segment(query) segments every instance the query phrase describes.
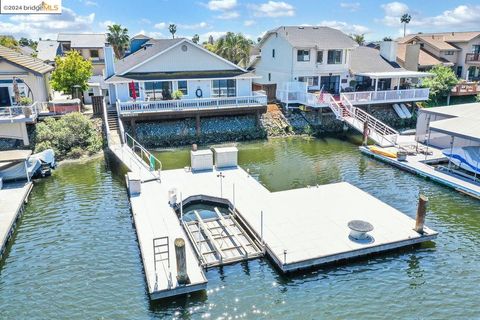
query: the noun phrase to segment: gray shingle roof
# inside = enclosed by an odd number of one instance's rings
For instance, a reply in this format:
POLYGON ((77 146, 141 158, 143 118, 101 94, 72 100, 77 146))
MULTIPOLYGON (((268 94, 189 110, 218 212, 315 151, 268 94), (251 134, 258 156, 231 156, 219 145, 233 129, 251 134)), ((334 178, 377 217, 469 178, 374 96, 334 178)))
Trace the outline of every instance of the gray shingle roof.
POLYGON ((370 47, 360 46, 355 49, 351 52, 350 63, 350 71, 354 74, 369 72, 383 72, 402 71, 406 71, 399 66, 395 63, 391 63, 384 59, 380 54, 379 50, 370 47))
POLYGON ((57 41, 53 40, 40 40, 39 42, 38 40, 37 51, 37 58, 44 61, 54 61, 56 56, 59 54, 59 44, 57 41))
POLYGON ((46 64, 41 60, 28 55, 23 54, 14 50, 7 48, 3 46, 0 46, 0 57, 15 64, 32 71, 37 73, 44 74, 53 70, 54 69, 51 65, 46 64))
POLYGON ((120 60, 115 63, 115 68, 116 74, 121 74, 154 55, 161 52, 174 45, 184 40, 184 38, 176 38, 174 39, 152 39, 148 41, 148 45, 137 51, 120 60))
POLYGON ((107 42, 105 34, 81 34, 59 33, 56 41, 63 42, 70 42, 71 48, 100 48, 104 47, 107 42))
POLYGON ((320 49, 332 49, 353 48, 358 46, 356 42, 343 32, 339 30, 328 27, 320 26, 282 26, 268 32, 264 38, 265 40, 268 35, 277 33, 288 41, 293 47, 316 47, 320 49))

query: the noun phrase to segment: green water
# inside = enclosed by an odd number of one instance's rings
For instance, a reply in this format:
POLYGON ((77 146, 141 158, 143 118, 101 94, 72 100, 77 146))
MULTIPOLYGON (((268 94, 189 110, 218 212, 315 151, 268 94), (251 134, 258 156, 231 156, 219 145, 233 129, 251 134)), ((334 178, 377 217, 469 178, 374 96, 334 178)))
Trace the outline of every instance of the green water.
MULTIPOLYGON (((353 142, 359 142, 356 137, 350 140, 322 139, 281 139, 265 142, 240 144, 239 162, 272 191, 340 181, 347 181, 413 217, 419 191, 430 197, 427 225, 441 233, 435 243, 426 244, 414 250, 406 250, 338 266, 313 270, 294 276, 281 276, 265 258, 208 270, 208 291, 155 303, 150 302, 146 291, 142 267, 121 170, 100 158, 83 164, 65 165, 55 171, 53 177, 37 182, 7 258, 0 265, 0 319, 198 319, 202 318, 223 319, 476 319, 480 317, 480 202, 435 184, 362 156, 353 142)), ((178 168, 188 164, 188 149, 171 152, 159 152, 165 168, 178 168)), ((347 195, 338 201, 349 201, 347 195)))

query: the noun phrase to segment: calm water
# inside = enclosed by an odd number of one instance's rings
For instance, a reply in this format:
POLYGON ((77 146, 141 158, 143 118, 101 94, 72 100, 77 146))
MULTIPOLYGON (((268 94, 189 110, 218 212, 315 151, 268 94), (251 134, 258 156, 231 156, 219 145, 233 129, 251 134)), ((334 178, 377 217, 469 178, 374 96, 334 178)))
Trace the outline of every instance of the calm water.
MULTIPOLYGON (((103 159, 77 164, 66 165, 55 171, 53 177, 37 183, 7 258, 0 266, 0 319, 168 319, 173 318, 196 319, 202 318, 295 319, 479 319, 480 313, 480 202, 362 156, 353 142, 333 139, 307 140, 297 138, 240 144, 240 163, 272 191, 340 181, 348 181, 413 217, 419 192, 425 193, 430 199, 427 224, 441 233, 434 244, 427 244, 415 250, 408 250, 340 266, 314 270, 291 277, 280 276, 267 260, 256 260, 207 271, 209 291, 155 304, 150 302, 146 293, 142 267, 122 176, 118 169, 110 170, 103 159)), ((166 168, 182 167, 188 163, 188 149, 159 153, 166 168)), ((344 201, 349 201, 346 193, 344 201)))

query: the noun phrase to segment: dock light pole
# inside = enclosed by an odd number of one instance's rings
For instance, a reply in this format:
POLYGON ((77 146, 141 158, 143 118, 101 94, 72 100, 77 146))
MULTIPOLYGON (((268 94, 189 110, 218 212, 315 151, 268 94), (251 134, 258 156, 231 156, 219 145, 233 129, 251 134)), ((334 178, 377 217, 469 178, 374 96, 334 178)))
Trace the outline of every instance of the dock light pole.
POLYGON ((221 198, 223 198, 223 181, 222 181, 225 176, 221 171, 220 173, 216 176, 220 178, 220 186, 221 198))

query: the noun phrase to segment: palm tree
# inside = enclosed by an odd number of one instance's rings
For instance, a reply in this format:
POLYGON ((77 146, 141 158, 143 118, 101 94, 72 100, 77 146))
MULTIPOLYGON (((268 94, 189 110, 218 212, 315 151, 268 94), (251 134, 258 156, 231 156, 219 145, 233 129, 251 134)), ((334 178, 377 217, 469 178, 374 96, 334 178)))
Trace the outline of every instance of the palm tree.
POLYGON ((410 15, 407 13, 406 13, 402 15, 400 19, 400 22, 404 24, 404 38, 406 35, 406 26, 411 20, 411 15, 410 15))
POLYGON ((244 67, 248 64, 249 60, 250 51, 252 43, 240 33, 236 34, 232 32, 228 32, 225 36, 221 37, 215 44, 215 53, 228 60, 234 63, 244 67))
POLYGON ((351 38, 356 42, 357 42, 357 44, 361 46, 364 45, 365 41, 365 35, 363 34, 354 34, 350 36, 352 37, 351 38))
POLYGON ((198 34, 196 34, 192 37, 192 41, 197 44, 198 44, 200 38, 198 34))
POLYGON ((177 30, 177 26, 174 24, 170 24, 169 27, 169 31, 172 35, 172 38, 175 38, 175 34, 177 30))
POLYGON ((109 26, 108 25, 107 41, 112 45, 115 55, 117 59, 121 59, 124 55, 126 47, 130 44, 129 43, 128 29, 124 28, 118 24, 114 24, 109 26))

